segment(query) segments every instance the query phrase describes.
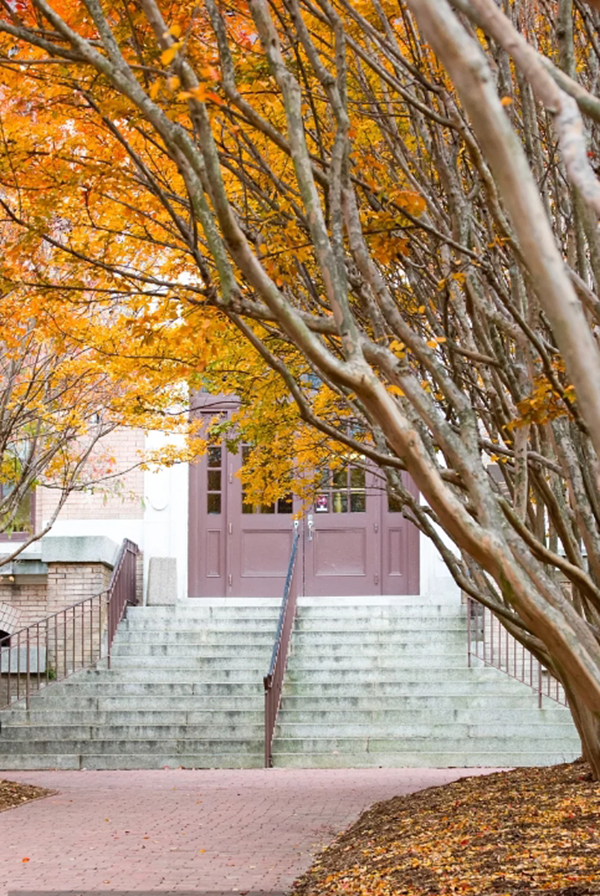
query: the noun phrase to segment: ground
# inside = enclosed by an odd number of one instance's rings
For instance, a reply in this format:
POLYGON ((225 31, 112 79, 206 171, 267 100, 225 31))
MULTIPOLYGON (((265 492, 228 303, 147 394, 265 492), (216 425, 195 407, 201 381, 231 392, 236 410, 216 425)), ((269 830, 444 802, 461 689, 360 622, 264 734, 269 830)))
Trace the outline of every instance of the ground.
POLYGON ((546 769, 521 769, 484 778, 471 778, 376 804, 324 851, 293 891, 294 896, 437 896, 591 896, 600 893, 600 784, 594 782, 583 762, 546 769))
POLYGON ((0 814, 0 893, 88 894, 129 893, 183 894, 285 892, 320 851, 374 802, 455 780, 479 770, 386 769, 332 770, 259 769, 255 770, 213 770, 3 772, 0 777, 48 788, 56 794, 0 814))
POLYGON ((51 772, 3 773, 11 779, 3 792, 33 800, 0 815, 0 894, 22 894, 146 894, 254 896, 287 892, 300 874, 291 896, 600 896, 600 788, 582 762, 548 769, 522 769, 495 774, 493 770, 416 770, 412 769, 193 771, 51 772), (32 786, 22 791, 16 782, 32 786))

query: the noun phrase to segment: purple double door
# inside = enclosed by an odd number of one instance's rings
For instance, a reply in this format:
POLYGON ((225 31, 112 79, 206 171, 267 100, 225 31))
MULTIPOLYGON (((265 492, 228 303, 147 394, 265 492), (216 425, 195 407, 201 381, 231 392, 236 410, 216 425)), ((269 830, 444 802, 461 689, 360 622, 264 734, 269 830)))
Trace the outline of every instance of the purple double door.
POLYGON ((295 518, 301 511, 299 553, 301 593, 313 596, 341 596, 419 593, 419 532, 389 502, 376 473, 357 460, 324 472, 321 486, 311 506, 304 506, 292 494, 271 505, 256 506, 246 500, 238 473, 244 458, 244 448, 234 455, 222 447, 212 447, 202 461, 190 468, 189 533, 189 596, 194 597, 278 597, 282 595, 292 542, 295 518))

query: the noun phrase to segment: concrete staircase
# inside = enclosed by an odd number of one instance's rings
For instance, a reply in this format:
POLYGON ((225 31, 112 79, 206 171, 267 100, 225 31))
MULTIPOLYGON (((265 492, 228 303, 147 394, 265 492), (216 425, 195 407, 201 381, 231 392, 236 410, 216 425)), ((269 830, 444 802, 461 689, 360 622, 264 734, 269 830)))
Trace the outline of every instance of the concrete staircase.
POLYGON ((456 603, 427 603, 421 597, 383 598, 301 598, 274 743, 274 765, 292 767, 439 767, 544 765, 570 760, 580 755, 580 743, 567 709, 546 699, 540 711, 537 694, 491 667, 467 668, 465 609, 456 603))
POLYGON ((218 767, 237 768, 260 767, 264 765, 264 701, 262 679, 268 669, 280 604, 279 600, 215 601, 188 600, 173 607, 131 607, 115 638, 110 672, 107 668, 76 674, 64 682, 52 685, 32 699, 29 713, 21 706, 0 712, 0 769, 81 768, 95 769, 184 767, 218 767))
MULTIPOLYGON (((576 757, 581 749, 567 710, 547 700, 540 712, 535 694, 500 672, 487 668, 466 668, 466 617, 458 603, 427 603, 420 597, 380 598, 301 598, 274 745, 274 765, 295 767, 428 766, 506 766, 551 764, 576 757)), ((264 759, 263 676, 268 668, 279 611, 278 600, 198 600, 180 601, 175 607, 130 608, 114 643, 112 668, 79 673, 33 697, 30 712, 20 705, 0 713, 0 769, 69 768, 262 767, 264 759)))

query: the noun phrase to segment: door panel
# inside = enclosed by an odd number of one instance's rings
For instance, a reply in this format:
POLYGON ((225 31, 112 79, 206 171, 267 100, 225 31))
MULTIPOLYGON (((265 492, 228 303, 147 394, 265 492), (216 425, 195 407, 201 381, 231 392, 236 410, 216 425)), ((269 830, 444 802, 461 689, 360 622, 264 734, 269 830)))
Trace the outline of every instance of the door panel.
POLYGON ((353 529, 346 527, 342 529, 331 529, 317 528, 314 533, 314 573, 315 577, 346 575, 363 577, 367 575, 367 560, 366 533, 364 527, 353 529))
MULTIPOLYGON (((420 545, 419 532, 413 524, 404 518, 399 507, 395 506, 386 494, 382 494, 381 503, 382 525, 382 594, 407 595, 418 594, 420 589, 419 582, 420 545)), ((404 486, 417 498, 419 492, 408 474, 402 474, 404 486)))
POLYGON ((291 531, 274 531, 263 528, 249 530, 242 526, 241 537, 240 566, 240 574, 241 578, 250 577, 285 578, 292 544, 291 531))
POLYGON ((294 504, 293 499, 281 499, 274 504, 265 506, 251 505, 243 491, 241 479, 238 474, 248 451, 248 446, 242 446, 237 455, 228 455, 228 569, 227 594, 231 596, 248 597, 282 597, 292 544, 294 504))
POLYGON ((305 554, 305 594, 312 596, 347 596, 376 594, 380 593, 379 557, 379 496, 373 485, 373 476, 362 466, 350 463, 334 471, 326 471, 313 506, 306 517, 304 546, 305 554))
POLYGON ((189 595, 193 597, 214 596, 226 596, 226 540, 227 478, 225 474, 226 453, 224 448, 215 445, 197 464, 190 465, 189 480, 189 493, 188 582, 189 595))

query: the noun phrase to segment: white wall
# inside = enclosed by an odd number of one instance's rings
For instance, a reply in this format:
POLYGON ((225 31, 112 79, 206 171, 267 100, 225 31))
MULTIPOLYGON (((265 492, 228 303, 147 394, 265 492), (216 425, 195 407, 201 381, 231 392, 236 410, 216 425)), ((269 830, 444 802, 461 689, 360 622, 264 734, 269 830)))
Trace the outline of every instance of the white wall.
MULTIPOLYGON (((173 557, 177 560, 178 597, 187 597, 188 518, 188 465, 183 463, 153 472, 147 471, 144 475, 144 545, 145 579, 147 583, 147 567, 150 556, 173 557)), ((167 440, 162 434, 153 433, 148 436, 148 449, 155 450, 165 444, 167 440)))
MULTIPOLYGON (((148 564, 151 556, 175 557, 177 562, 178 586, 178 596, 187 597, 187 562, 188 464, 177 464, 172 467, 153 471, 145 471, 143 475, 143 492, 139 505, 139 518, 133 519, 114 518, 58 519, 50 534, 54 536, 105 535, 118 544, 125 538, 134 541, 144 553, 144 580, 147 585, 148 564)), ((149 433, 146 438, 145 449, 152 451, 179 441, 178 437, 157 433, 149 433)), ((39 546, 32 545, 32 554, 39 550, 39 546)))

